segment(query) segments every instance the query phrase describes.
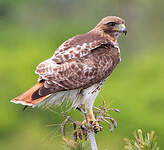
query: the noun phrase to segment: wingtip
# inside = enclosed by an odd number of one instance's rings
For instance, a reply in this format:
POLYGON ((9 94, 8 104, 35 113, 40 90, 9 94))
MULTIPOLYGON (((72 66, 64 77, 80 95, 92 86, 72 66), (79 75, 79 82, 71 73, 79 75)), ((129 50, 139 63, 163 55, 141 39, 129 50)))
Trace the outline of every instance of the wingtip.
POLYGON ((27 102, 15 100, 14 99, 9 101, 15 104, 21 104, 25 106, 33 106, 33 104, 25 103, 27 102))

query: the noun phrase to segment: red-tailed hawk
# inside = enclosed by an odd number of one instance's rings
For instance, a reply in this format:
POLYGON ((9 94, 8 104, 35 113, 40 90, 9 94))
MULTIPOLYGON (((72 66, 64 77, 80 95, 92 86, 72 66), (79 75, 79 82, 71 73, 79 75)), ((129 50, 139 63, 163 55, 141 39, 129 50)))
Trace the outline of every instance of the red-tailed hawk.
POLYGON ((107 16, 100 21, 92 30, 87 33, 80 35, 75 36, 66 41, 57 49, 52 57, 38 65, 35 72, 39 75, 38 83, 30 89, 21 95, 10 101, 17 104, 22 104, 26 106, 30 106, 34 107, 42 105, 48 106, 54 104, 60 104, 66 101, 72 101, 72 106, 75 108, 80 108, 82 105, 89 110, 92 117, 94 119, 92 108, 94 102, 104 82, 109 76, 120 61, 120 52, 118 43, 117 39, 121 33, 127 34, 124 20, 118 17, 114 16, 107 16))

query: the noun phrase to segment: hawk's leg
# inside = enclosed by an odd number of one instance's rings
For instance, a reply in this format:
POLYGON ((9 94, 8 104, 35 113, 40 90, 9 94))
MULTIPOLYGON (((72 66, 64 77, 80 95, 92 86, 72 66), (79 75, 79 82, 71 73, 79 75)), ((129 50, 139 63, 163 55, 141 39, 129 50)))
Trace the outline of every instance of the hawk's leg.
POLYGON ((91 123, 95 123, 96 121, 95 117, 93 113, 93 111, 94 110, 90 109, 88 115, 88 119, 91 123))
POLYGON ((93 114, 93 109, 91 109, 93 108, 89 109, 88 118, 89 122, 91 123, 95 133, 97 133, 97 132, 102 130, 102 126, 99 125, 98 121, 95 117, 94 112, 93 114))

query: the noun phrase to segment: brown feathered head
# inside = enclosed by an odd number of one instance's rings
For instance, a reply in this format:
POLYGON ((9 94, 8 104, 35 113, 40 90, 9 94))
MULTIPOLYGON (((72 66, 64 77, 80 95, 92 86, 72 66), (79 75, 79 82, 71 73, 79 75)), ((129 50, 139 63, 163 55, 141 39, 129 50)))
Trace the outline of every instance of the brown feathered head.
POLYGON ((96 25, 96 30, 101 31, 99 32, 103 32, 103 34, 106 34, 116 38, 122 33, 126 34, 125 35, 127 34, 127 30, 125 25, 125 21, 122 19, 118 17, 114 16, 108 16, 104 18, 98 23, 97 27, 96 25))

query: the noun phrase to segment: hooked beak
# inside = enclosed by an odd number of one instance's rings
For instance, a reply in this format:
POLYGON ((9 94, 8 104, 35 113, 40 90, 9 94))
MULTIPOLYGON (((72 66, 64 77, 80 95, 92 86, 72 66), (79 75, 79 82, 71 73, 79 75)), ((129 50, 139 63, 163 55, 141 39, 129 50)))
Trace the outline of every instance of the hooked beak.
POLYGON ((124 33, 126 36, 127 32, 127 29, 125 25, 124 24, 120 24, 116 26, 113 30, 114 31, 121 32, 119 33, 124 33))
POLYGON ((124 24, 120 24, 119 27, 120 32, 123 32, 126 36, 127 32, 127 29, 125 25, 124 24))

